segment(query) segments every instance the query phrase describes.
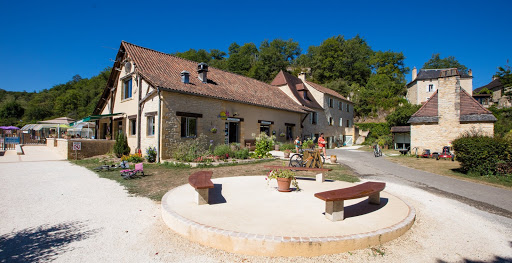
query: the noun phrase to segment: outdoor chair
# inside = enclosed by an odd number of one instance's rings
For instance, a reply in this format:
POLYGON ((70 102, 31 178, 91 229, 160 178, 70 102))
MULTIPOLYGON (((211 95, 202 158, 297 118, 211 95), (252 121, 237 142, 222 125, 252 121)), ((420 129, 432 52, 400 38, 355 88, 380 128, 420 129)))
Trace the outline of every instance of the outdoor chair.
POLYGON ((133 178, 139 174, 139 173, 143 176, 144 176, 143 165, 143 163, 137 163, 139 164, 135 164, 135 169, 131 170, 132 169, 128 169, 120 171, 121 175, 124 179, 129 179, 133 178))

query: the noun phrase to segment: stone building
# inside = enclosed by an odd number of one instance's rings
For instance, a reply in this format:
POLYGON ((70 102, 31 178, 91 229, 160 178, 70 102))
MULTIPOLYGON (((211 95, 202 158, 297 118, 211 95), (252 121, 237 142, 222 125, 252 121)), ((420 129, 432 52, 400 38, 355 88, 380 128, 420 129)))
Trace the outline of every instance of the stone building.
POLYGON ((491 82, 485 85, 474 90, 473 97, 481 103, 484 107, 488 107, 494 105, 501 108, 506 107, 512 107, 512 98, 505 94, 512 92, 512 87, 503 85, 502 81, 498 77, 494 76, 491 82), (491 92, 491 94, 478 94, 485 89, 491 92))
POLYGON ((358 131, 353 126, 354 110, 354 106, 351 101, 334 91, 312 82, 305 80, 305 73, 300 73, 298 78, 281 70, 274 79, 271 84, 277 87, 297 103, 311 110, 303 123, 303 136, 311 138, 318 138, 320 133, 324 133, 327 142, 329 147, 340 145, 344 143, 350 145, 357 140, 358 131))
MULTIPOLYGON (((447 70, 452 70, 450 69, 420 69, 419 74, 414 66, 412 73, 412 81, 406 85, 407 89, 407 93, 406 98, 411 104, 419 105, 427 101, 441 86, 440 82, 442 78, 441 73, 447 70)), ((468 94, 472 95, 472 91, 473 87, 472 82, 472 72, 470 69, 468 74, 461 74, 459 80, 461 88, 465 90, 468 94)))
POLYGON ((457 69, 448 69, 440 72, 438 79, 437 77, 438 88, 429 99, 409 120, 410 125, 411 149, 417 147, 419 153, 424 149, 440 152, 444 146, 451 146, 451 142, 465 132, 475 130, 492 137, 494 133, 494 123, 496 119, 492 113, 471 97, 471 94, 461 87, 461 76, 457 69))
POLYGON ((143 151, 151 146, 157 148, 158 160, 171 158, 174 147, 179 143, 204 134, 213 145, 236 142, 243 146, 261 132, 275 135, 279 141, 291 140, 296 135, 303 136, 303 125, 309 112, 314 110, 295 101, 277 87, 246 77, 210 67, 204 63, 198 63, 153 50, 131 44, 123 41, 119 49, 113 69, 101 98, 94 112, 98 129, 96 137, 102 139, 122 132, 128 135, 128 143, 133 153, 137 148, 143 151))

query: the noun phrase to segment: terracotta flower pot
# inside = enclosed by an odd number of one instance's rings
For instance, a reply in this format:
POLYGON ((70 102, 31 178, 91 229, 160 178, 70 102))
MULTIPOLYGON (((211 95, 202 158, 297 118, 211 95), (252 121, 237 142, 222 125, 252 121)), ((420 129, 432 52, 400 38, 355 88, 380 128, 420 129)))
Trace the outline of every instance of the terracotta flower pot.
POLYGON ((291 183, 291 178, 277 178, 278 187, 278 191, 283 192, 289 192, 291 191, 290 187, 291 183))
POLYGON ((337 161, 337 156, 335 155, 331 155, 330 157, 331 163, 336 163, 337 161))

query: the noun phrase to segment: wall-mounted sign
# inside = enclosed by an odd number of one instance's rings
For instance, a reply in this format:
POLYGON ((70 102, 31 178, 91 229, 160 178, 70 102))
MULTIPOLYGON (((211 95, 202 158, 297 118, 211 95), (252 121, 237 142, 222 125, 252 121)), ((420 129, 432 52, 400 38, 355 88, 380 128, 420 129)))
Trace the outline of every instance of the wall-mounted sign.
POLYGON ((238 118, 227 118, 228 121, 240 122, 240 119, 238 118))
POLYGON ((226 120, 229 116, 229 112, 225 111, 221 111, 218 117, 222 119, 222 120, 226 120))
POLYGON ((261 121, 260 124, 263 125, 271 125, 272 123, 268 121, 261 121))

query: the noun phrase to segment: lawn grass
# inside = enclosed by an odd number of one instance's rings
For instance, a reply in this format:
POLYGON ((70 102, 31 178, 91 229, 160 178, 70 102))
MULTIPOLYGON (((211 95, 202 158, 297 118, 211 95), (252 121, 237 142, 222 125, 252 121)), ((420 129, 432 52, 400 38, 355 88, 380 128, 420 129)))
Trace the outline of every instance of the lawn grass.
POLYGON ((467 173, 463 173, 460 169, 460 165, 458 161, 442 160, 444 159, 438 160, 426 158, 417 158, 413 156, 406 156, 403 155, 399 156, 392 156, 387 158, 390 160, 401 165, 441 175, 460 178, 471 181, 495 186, 505 188, 512 188, 512 177, 508 176, 483 176, 467 173))
MULTIPOLYGON (((112 171, 95 171, 100 177, 115 180, 125 187, 130 194, 146 197, 156 201, 160 201, 164 194, 175 187, 188 183, 188 178, 191 173, 202 170, 213 171, 212 179, 224 177, 266 175, 269 170, 263 167, 266 165, 287 165, 287 162, 282 160, 263 160, 254 162, 236 164, 230 162, 217 166, 212 166, 197 168, 193 168, 186 166, 177 166, 170 164, 152 164, 144 163, 144 172, 146 176, 127 180, 123 179, 120 175, 120 169, 112 171)), ((334 169, 326 175, 326 179, 353 182, 359 181, 357 175, 344 165, 331 165, 327 164, 323 167, 334 169)), ((94 171, 93 169, 104 164, 104 159, 96 158, 74 161, 76 164, 87 168, 94 171)), ((314 172, 301 172, 296 175, 314 177, 314 172)), ((133 164, 129 167, 133 168, 133 164)))

